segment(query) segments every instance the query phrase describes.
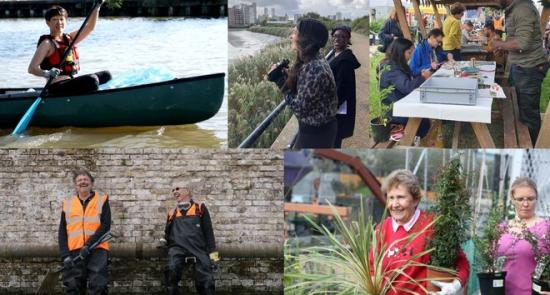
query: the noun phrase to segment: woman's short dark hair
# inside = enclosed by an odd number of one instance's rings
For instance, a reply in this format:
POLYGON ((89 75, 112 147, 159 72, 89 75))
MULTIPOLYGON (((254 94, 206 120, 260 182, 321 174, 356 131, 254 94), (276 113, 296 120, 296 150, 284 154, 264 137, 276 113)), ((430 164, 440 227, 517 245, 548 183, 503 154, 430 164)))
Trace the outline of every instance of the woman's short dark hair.
POLYGON ((407 39, 403 38, 396 38, 390 45, 386 53, 386 59, 392 62, 397 65, 401 66, 404 70, 410 74, 411 72, 410 67, 409 69, 408 63, 405 57, 405 51, 413 47, 414 46, 413 42, 407 39))
POLYGON ((83 175, 84 175, 90 178, 91 182, 94 183, 94 178, 90 173, 88 170, 84 169, 80 169, 73 171, 73 182, 76 182, 77 177, 83 175))
POLYGON ((63 16, 66 18, 68 18, 68 13, 63 7, 56 5, 51 7, 46 11, 45 16, 46 21, 50 21, 51 18, 55 16, 63 16))
POLYGON ((296 93, 297 76, 303 64, 315 58, 319 53, 320 49, 324 47, 328 41, 329 35, 327 27, 321 22, 315 19, 310 19, 306 18, 299 21, 296 27, 298 36, 297 45, 297 58, 289 72, 289 75, 286 81, 283 89, 289 89, 292 93, 296 93))
POLYGON ((457 15, 462 13, 466 10, 465 6, 461 3, 459 2, 455 2, 455 3, 451 5, 451 14, 453 15, 457 15))

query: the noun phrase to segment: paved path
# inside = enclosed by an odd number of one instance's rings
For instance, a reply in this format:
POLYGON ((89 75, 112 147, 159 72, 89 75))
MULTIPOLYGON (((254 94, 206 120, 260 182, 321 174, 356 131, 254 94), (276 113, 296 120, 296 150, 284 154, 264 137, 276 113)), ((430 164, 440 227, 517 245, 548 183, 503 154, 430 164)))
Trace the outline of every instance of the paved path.
POLYGON ((355 55, 361 64, 361 67, 356 70, 356 95, 357 103, 355 127, 353 136, 349 138, 344 139, 342 147, 346 148, 369 148, 369 132, 370 126, 368 116, 369 82, 369 75, 368 75, 370 64, 369 51, 369 41, 368 37, 357 33, 352 33, 352 45, 351 47, 355 55))

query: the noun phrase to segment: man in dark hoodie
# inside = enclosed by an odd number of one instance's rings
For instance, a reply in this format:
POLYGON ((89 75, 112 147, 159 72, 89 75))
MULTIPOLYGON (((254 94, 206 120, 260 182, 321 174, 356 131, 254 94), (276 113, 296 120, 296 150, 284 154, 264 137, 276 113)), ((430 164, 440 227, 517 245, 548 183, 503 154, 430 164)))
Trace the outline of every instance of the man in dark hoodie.
POLYGON ((178 294, 178 284, 181 279, 184 264, 191 263, 195 264, 195 284, 198 294, 203 295, 211 295, 215 294, 215 288, 212 270, 216 269, 219 256, 216 247, 212 224, 209 213, 205 205, 195 203, 192 199, 191 188, 177 187, 172 190, 172 195, 177 201, 177 205, 169 211, 165 231, 165 240, 167 241, 168 251, 167 287, 169 295, 178 294))
POLYGON ((361 66, 351 49, 347 48, 351 43, 351 29, 347 26, 338 26, 332 30, 331 34, 332 38, 333 48, 331 52, 327 58, 335 79, 336 84, 339 109, 337 115, 338 128, 334 148, 341 148, 342 139, 353 136, 354 131, 356 108, 356 97, 355 70, 361 66))

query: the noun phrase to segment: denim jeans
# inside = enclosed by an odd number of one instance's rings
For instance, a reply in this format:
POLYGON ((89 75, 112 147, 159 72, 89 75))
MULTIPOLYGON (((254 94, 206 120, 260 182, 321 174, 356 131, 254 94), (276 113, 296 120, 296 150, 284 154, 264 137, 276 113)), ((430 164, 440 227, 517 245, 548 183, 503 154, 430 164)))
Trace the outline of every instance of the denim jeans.
POLYGON ((519 120, 527 125, 533 145, 534 146, 538 137, 539 131, 541 127, 540 104, 541 86, 549 66, 548 62, 547 62, 538 66, 529 68, 521 67, 514 64, 511 68, 511 77, 516 90, 519 112, 519 120))

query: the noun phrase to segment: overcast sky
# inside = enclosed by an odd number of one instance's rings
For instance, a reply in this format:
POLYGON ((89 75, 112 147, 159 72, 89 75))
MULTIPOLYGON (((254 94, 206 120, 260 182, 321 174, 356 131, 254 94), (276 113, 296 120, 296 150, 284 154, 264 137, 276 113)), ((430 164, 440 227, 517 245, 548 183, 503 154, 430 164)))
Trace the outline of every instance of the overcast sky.
POLYGON ((263 7, 269 7, 269 14, 271 14, 271 7, 275 8, 276 15, 281 16, 287 14, 292 18, 294 14, 302 14, 308 12, 315 12, 323 16, 336 14, 336 12, 341 12, 344 17, 357 18, 368 14, 368 0, 255 0, 257 1, 250 0, 246 1, 236 0, 229 0, 229 7, 244 2, 256 2, 258 7, 257 11, 259 15, 263 14, 263 7))

